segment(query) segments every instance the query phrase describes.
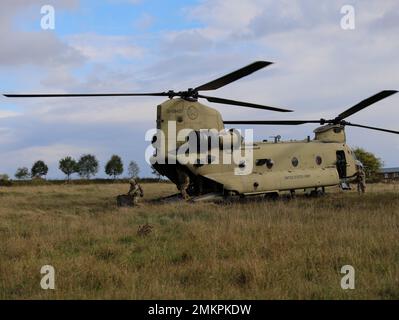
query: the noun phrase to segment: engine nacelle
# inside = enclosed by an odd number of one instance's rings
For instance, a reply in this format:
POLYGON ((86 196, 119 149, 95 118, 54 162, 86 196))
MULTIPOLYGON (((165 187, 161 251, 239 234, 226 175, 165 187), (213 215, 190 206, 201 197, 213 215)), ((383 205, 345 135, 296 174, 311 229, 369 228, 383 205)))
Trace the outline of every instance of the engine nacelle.
POLYGON ((326 125, 318 128, 314 130, 315 136, 315 140, 318 140, 324 142, 328 142, 345 143, 346 141, 346 136, 344 126, 340 125, 336 125, 332 124, 333 125, 326 125))

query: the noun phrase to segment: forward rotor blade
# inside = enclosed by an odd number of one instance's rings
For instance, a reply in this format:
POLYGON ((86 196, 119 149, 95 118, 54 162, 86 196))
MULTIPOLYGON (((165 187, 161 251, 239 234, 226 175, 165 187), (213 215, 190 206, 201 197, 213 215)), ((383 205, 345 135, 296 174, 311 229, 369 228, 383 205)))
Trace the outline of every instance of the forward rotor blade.
POLYGON ((356 113, 373 104, 394 94, 398 92, 399 91, 393 90, 384 90, 364 100, 352 107, 340 114, 336 119, 338 121, 342 120, 356 113))
POLYGON ((386 129, 374 127, 361 125, 357 124, 349 123, 345 124, 348 126, 352 126, 357 127, 368 129, 380 131, 389 133, 398 134, 399 134, 399 131, 397 131, 386 129))
POLYGON ((246 125, 244 124, 261 125, 299 125, 309 123, 315 123, 319 124, 321 120, 268 120, 264 121, 260 120, 260 121, 256 120, 252 121, 253 120, 238 120, 236 121, 224 121, 224 124, 241 124, 246 125))
POLYGON ((262 61, 257 61, 247 66, 230 73, 217 79, 202 85, 194 89, 194 90, 198 91, 202 91, 213 90, 220 88, 239 79, 249 75, 273 63, 272 62, 262 61))
POLYGON ((198 98, 203 98, 209 101, 210 102, 224 104, 240 106, 259 109, 274 111, 281 112, 292 112, 292 110, 284 109, 268 106, 251 103, 233 100, 221 98, 207 96, 199 95, 198 94, 198 98))
POLYGON ((100 97, 131 96, 169 96, 169 93, 165 92, 161 92, 163 93, 106 93, 84 94, 4 94, 5 97, 14 98, 33 98, 52 97, 56 98, 61 97, 100 97))

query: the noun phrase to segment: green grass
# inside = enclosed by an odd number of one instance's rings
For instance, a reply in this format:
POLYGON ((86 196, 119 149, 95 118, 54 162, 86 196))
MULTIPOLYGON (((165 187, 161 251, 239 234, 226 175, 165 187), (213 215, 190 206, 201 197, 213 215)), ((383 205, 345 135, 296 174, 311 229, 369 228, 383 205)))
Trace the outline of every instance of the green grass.
POLYGON ((324 198, 310 199, 302 197, 289 201, 236 203, 232 204, 197 203, 153 204, 148 200, 176 192, 172 184, 143 184, 146 197, 139 208, 116 209, 114 197, 128 190, 128 185, 61 185, 3 188, 0 192, 0 299, 250 299, 399 299, 399 195, 397 186, 383 185, 371 186, 367 195, 359 196, 355 192, 343 193, 334 191, 324 198), (40 288, 40 268, 46 264, 54 265, 56 272, 56 290, 45 291, 40 288), (356 290, 342 290, 340 268, 348 263, 356 269, 356 290), (146 224, 152 225, 151 232, 145 236, 138 234, 138 228, 146 224))

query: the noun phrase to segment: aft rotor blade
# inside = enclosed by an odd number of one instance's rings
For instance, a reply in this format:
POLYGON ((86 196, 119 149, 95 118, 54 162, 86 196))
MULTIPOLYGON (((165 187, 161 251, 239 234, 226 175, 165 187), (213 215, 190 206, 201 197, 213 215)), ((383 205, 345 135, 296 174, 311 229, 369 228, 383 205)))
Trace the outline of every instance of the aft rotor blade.
POLYGON ((120 97, 127 96, 169 96, 169 93, 165 92, 161 92, 163 93, 106 93, 84 94, 4 94, 5 97, 14 98, 44 98, 48 97, 52 98, 67 97, 111 97, 122 96, 120 97))
POLYGON ((198 98, 203 98, 209 101, 210 102, 224 104, 240 106, 259 109, 274 111, 281 112, 292 112, 292 110, 284 109, 268 106, 251 103, 233 100, 215 97, 206 96, 200 95, 198 95, 198 98))
POLYGON ((319 124, 321 120, 265 120, 267 121, 259 120, 253 120, 255 121, 249 120, 236 120, 238 121, 232 120, 234 121, 224 121, 224 124, 241 124, 245 125, 249 124, 254 125, 299 125, 309 123, 315 123, 319 124))
POLYGON ((381 128, 374 127, 361 125, 357 124, 350 123, 346 123, 347 126, 351 126, 363 128, 368 129, 380 131, 389 133, 398 134, 399 134, 399 131, 397 131, 381 128))
POLYGON ((384 90, 364 100, 352 107, 340 114, 340 115, 335 119, 339 121, 344 119, 358 112, 375 103, 392 95, 398 92, 399 91, 393 90, 384 90))
POLYGON ((217 79, 197 87, 193 90, 200 91, 215 90, 240 79, 253 73, 273 63, 272 62, 262 61, 257 61, 247 66, 230 73, 217 79))

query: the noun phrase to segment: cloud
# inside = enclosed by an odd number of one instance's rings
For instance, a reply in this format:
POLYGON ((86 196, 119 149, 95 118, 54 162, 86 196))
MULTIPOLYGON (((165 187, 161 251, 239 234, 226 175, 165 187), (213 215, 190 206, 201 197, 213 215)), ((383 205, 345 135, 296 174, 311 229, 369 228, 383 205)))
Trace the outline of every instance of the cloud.
MULTIPOLYGON (((35 115, 26 114, 18 117, 12 121, 3 119, 0 123, 0 146, 2 151, 0 155, 0 171, 13 175, 17 167, 24 166, 30 167, 34 161, 42 159, 50 166, 49 177, 64 177, 58 169, 58 160, 69 154, 77 159, 81 154, 90 153, 94 154, 99 160, 102 167, 112 154, 118 154, 123 158, 125 163, 131 160, 137 161, 142 169, 143 175, 148 174, 149 170, 144 158, 144 152, 148 145, 144 138, 144 132, 148 129, 144 123, 115 123, 105 121, 99 124, 85 122, 72 124, 58 119, 51 121, 43 121, 41 114, 35 115)), ((105 176, 101 169, 98 176, 105 176)))
POLYGON ((90 34, 80 34, 71 36, 67 38, 69 44, 76 50, 92 62, 109 62, 117 58, 121 58, 129 60, 143 56, 144 49, 134 44, 132 39, 127 36, 107 36, 89 33, 90 34))
POLYGON ((62 65, 69 65, 76 66, 80 64, 84 61, 83 55, 73 48, 62 42, 52 33, 44 32, 15 32, 11 33, 3 30, 0 35, 0 41, 3 44, 0 49, 0 65, 8 67, 13 66, 20 66, 24 64, 37 65, 44 67, 52 67, 62 65))
POLYGON ((139 4, 144 0, 105 0, 108 2, 112 4, 125 4, 123 3, 135 5, 139 4))
POLYGON ((153 15, 146 13, 144 13, 139 16, 139 17, 134 23, 135 26, 141 30, 145 30, 150 28, 154 23, 155 22, 155 18, 153 15))
POLYGON ((63 157, 69 155, 76 157, 83 153, 95 153, 97 150, 89 146, 85 147, 78 147, 73 145, 59 144, 51 144, 53 145, 39 146, 34 146, 28 147, 13 151, 8 152, 2 155, 1 163, 7 164, 7 160, 3 158, 10 159, 12 163, 15 163, 15 159, 19 159, 22 160, 24 165, 32 164, 32 162, 41 159, 46 161, 47 163, 52 164, 56 163, 63 157))
POLYGON ((46 75, 44 75, 40 82, 41 85, 46 88, 46 91, 53 91, 50 89, 55 89, 56 92, 66 92, 70 88, 75 87, 79 85, 79 80, 72 74, 72 70, 66 66, 58 66, 53 68, 52 68, 47 71, 46 75))
MULTIPOLYGON (((271 0, 249 0, 245 1, 233 0, 228 2, 221 0, 204 0, 194 7, 186 8, 186 13, 194 20, 201 21, 205 26, 202 30, 215 40, 226 38, 247 40, 252 37, 256 38, 271 34, 276 34, 293 30, 307 30, 334 25, 339 27, 342 16, 340 12, 342 6, 349 4, 344 0, 335 1, 293 0, 282 0, 278 2, 271 0)), ((387 0, 381 1, 371 0, 363 1, 355 0, 350 3, 355 7, 357 24, 361 26, 376 24, 383 25, 383 27, 395 25, 395 19, 398 13, 398 3, 394 0, 387 0)))
POLYGON ((39 106, 32 111, 31 116, 39 119, 44 123, 58 123, 74 125, 78 124, 83 125, 97 125, 96 130, 100 130, 102 124, 111 124, 115 125, 119 124, 130 125, 136 124, 144 122, 151 123, 155 123, 156 106, 160 103, 159 98, 84 98, 77 101, 69 102, 71 100, 54 102, 52 108, 39 106))
POLYGON ((16 116, 20 114, 20 113, 14 111, 8 110, 0 110, 0 118, 6 118, 16 116))
MULTIPOLYGON (((80 0, 46 0, 44 4, 36 0, 2 0, 1 6, 2 10, 0 11, 0 15, 4 18, 14 18, 15 14, 33 7, 34 8, 40 8, 44 5, 51 5, 59 9, 75 9, 79 6, 80 0)), ((37 11, 40 12, 40 10, 37 11)))
MULTIPOLYGON (((3 144, 7 144, 12 143, 15 141, 15 137, 13 133, 12 129, 11 129, 7 127, 1 127, 0 125, 0 146, 3 144)), ((1 172, 1 167, 0 170, 1 172)))
MULTIPOLYGON (((215 45, 198 54, 208 58, 196 60, 195 70, 203 69, 202 74, 212 69, 216 73, 228 70, 228 65, 237 65, 240 61, 262 59, 274 61, 276 64, 249 77, 218 90, 215 95, 292 108, 297 112, 289 115, 243 109, 242 112, 231 113, 228 107, 221 107, 225 119, 267 119, 319 117, 332 117, 361 100, 383 89, 398 89, 399 77, 397 29, 398 25, 395 21, 399 5, 394 1, 353 1, 356 12, 356 29, 352 31, 343 31, 340 26, 341 15, 340 10, 345 1, 332 2, 328 1, 285 1, 281 2, 253 0, 242 2, 202 1, 196 8, 189 8, 192 19, 202 22, 204 26, 190 30, 219 45, 215 51, 215 45), (228 60, 227 64, 220 63, 216 68, 208 67, 214 60, 218 61, 223 51, 222 46, 227 57, 234 57, 235 64, 228 60), (236 16, 243 12, 235 26, 236 16)), ((353 116, 349 120, 366 124, 399 129, 393 119, 399 116, 397 105, 399 97, 395 96, 353 116)), ((364 135, 367 134, 367 148, 383 156, 387 163, 397 162, 387 146, 398 144, 398 136, 374 132, 348 128, 348 142, 355 145, 364 144, 364 135), (387 143, 381 144, 382 137, 387 143)), ((256 134, 258 138, 283 132, 285 138, 305 137, 311 130, 312 126, 278 127, 256 127, 256 134)), ((190 54, 193 59, 196 57, 190 48, 186 50, 181 45, 179 55, 190 54)), ((191 31, 185 30, 186 35, 191 31)))
MULTIPOLYGON (((31 65, 39 65, 43 68, 64 65, 76 66, 84 62, 83 56, 77 51, 60 40, 53 32, 45 31, 33 31, 29 32, 19 30, 15 23, 16 17, 29 12, 29 17, 33 19, 33 15, 40 23, 40 6, 37 1, 29 0, 13 1, 7 0, 2 1, 0 15, 1 26, 0 31, 0 67, 5 67, 9 68, 14 66, 31 65), (31 8, 38 9, 31 12, 31 8)), ((47 1, 46 4, 51 4, 55 6, 56 10, 62 10, 66 8, 76 8, 78 1, 70 1, 62 0, 60 1, 47 1)))
POLYGON ((205 32, 201 29, 192 29, 190 30, 185 30, 181 31, 169 32, 165 35, 163 42, 164 50, 166 52, 177 52, 181 51, 186 52, 200 52, 206 50, 210 47, 214 45, 213 41, 206 36, 205 32))
POLYGON ((207 26, 203 29, 209 37, 214 39, 218 37, 222 37, 231 33, 238 33, 243 34, 247 32, 247 29, 250 23, 255 17, 259 15, 259 8, 258 1, 246 1, 232 0, 227 2, 218 0, 214 1, 205 0, 195 7, 187 8, 186 13, 194 20, 199 20, 207 26))

